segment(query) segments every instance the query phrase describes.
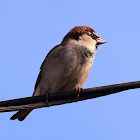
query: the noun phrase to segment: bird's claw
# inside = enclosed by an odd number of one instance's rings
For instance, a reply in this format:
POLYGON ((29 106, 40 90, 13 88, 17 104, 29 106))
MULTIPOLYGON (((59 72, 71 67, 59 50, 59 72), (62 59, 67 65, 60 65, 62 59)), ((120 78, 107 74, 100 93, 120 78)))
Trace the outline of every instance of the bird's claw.
POLYGON ((45 94, 46 98, 46 102, 48 108, 49 107, 48 98, 48 93, 45 94))
POLYGON ((83 88, 77 87, 75 90, 76 95, 77 93, 76 101, 78 101, 78 99, 80 96, 80 94, 83 90, 83 88))

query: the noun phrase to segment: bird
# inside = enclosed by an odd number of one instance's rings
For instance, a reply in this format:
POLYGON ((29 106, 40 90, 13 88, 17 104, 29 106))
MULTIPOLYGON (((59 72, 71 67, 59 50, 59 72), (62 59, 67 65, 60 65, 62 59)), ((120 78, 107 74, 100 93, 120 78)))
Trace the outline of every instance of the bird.
MULTIPOLYGON (((70 30, 65 36, 60 44, 51 49, 45 58, 40 68, 40 71, 37 79, 35 85, 34 89, 33 96, 46 95, 61 92, 75 91, 83 88, 83 86, 86 81, 92 66, 95 56, 96 53, 99 48, 99 45, 106 43, 107 41, 102 38, 100 38, 96 31, 92 28, 88 26, 76 26, 70 30)), ((18 119, 19 121, 23 121, 33 109, 27 109, 23 110, 20 110, 9 119, 13 120, 18 119)))

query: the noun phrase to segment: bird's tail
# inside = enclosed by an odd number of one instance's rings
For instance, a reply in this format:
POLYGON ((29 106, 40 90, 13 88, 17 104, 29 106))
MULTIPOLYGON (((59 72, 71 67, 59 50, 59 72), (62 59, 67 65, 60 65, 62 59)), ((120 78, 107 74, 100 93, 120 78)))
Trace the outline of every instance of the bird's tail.
POLYGON ((13 120, 18 119, 19 121, 23 121, 33 109, 27 109, 25 110, 21 110, 14 114, 10 119, 13 120))
MULTIPOLYGON (((19 121, 23 121, 29 114, 33 109, 22 109, 24 110, 20 110, 11 117, 10 120, 13 120, 18 119, 19 121)), ((36 88, 33 94, 33 96, 39 96, 40 94, 40 89, 38 88, 36 88)), ((38 87, 39 87, 39 86, 38 85, 38 87)))

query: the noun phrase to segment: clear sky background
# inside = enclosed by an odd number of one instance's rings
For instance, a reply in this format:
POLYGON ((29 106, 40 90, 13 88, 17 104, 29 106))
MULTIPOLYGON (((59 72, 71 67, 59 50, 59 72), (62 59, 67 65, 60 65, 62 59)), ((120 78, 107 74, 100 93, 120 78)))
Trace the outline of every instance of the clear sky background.
MULTIPOLYGON (((71 0, 67 1, 61 0, 53 0, 49 1, 45 0, 26 0, 22 1, 16 0, 9 0, 5 1, 0 1, 0 101, 24 97, 31 96, 33 92, 35 82, 39 72, 40 65, 51 48, 60 43, 68 31, 75 26, 80 25, 85 25, 90 26, 96 30, 100 36, 108 41, 108 43, 101 45, 99 51, 98 51, 90 74, 83 88, 85 88, 140 80, 140 0, 115 0, 71 0)), ((8 120, 16 112, 0 113, 0 140, 6 140, 10 139, 19 140, 31 139, 36 140, 46 139, 51 140, 76 140, 74 139, 87 140, 140 140, 140 89, 135 89, 108 96, 98 98, 70 104, 34 110, 23 122, 8 120)))

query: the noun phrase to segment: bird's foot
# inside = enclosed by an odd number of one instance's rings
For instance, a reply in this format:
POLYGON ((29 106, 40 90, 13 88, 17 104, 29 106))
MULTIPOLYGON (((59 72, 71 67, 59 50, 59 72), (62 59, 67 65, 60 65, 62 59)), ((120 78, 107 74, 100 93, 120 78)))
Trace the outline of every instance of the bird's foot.
POLYGON ((46 101, 45 101, 47 105, 47 107, 49 107, 48 98, 48 93, 45 94, 46 98, 46 101))
POLYGON ((78 99, 80 96, 80 94, 83 90, 83 88, 78 87, 76 88, 75 89, 75 93, 77 94, 76 101, 78 101, 78 99))
POLYGON ((47 92, 45 95, 46 97, 46 101, 45 101, 47 105, 48 108, 49 106, 49 95, 52 96, 52 94, 47 92))

